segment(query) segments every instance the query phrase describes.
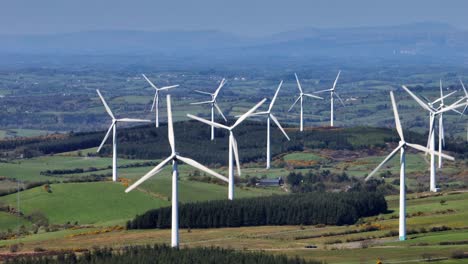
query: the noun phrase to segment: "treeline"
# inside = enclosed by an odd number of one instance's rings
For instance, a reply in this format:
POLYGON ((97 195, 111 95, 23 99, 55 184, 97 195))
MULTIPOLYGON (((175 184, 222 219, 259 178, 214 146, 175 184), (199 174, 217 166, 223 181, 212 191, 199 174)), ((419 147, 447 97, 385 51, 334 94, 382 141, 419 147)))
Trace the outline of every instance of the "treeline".
MULTIPOLYGON (((374 192, 327 193, 314 193, 283 195, 279 195, 267 197, 238 199, 233 201, 223 200, 181 204, 179 208, 179 216, 180 226, 184 228, 207 228, 276 225, 312 225, 316 224, 339 225, 354 224, 359 218, 387 212, 387 205, 383 194, 374 192)), ((171 228, 171 206, 148 211, 142 215, 138 215, 132 220, 127 222, 127 229, 171 228)))
POLYGON ((257 252, 240 252, 232 250, 217 248, 185 248, 177 249, 171 248, 165 245, 156 245, 152 246, 131 246, 120 249, 105 248, 99 249, 95 249, 91 252, 85 252, 79 255, 72 252, 53 252, 48 256, 42 256, 38 257, 32 256, 13 257, 6 260, 6 264, 86 264, 90 263, 109 264, 131 264, 135 263, 144 264, 171 264, 175 263, 182 264, 238 264, 242 263, 255 264, 318 264, 323 263, 318 261, 308 261, 298 258, 288 258, 283 255, 269 255, 257 252))
POLYGON ((85 133, 72 133, 65 135, 55 135, 45 136, 29 139, 18 139, 4 140, 0 141, 0 152, 3 156, 7 155, 15 157, 21 155, 25 158, 29 158, 42 155, 60 153, 82 149, 95 147, 99 145, 104 135, 104 132, 87 132, 85 133))
MULTIPOLYGON (((107 170, 113 169, 112 168, 112 166, 108 166, 99 168, 94 167, 82 168, 62 169, 41 171, 39 175, 52 176, 58 175, 77 174, 107 170)), ((146 162, 139 162, 130 164, 120 165, 118 166, 119 170, 121 168, 135 168, 140 167, 155 166, 159 163, 155 162, 150 161, 146 162)))
MULTIPOLYGON (((295 129, 285 127, 292 141, 287 141, 278 129, 272 129, 272 147, 271 151, 273 156, 292 151, 301 151, 306 148, 346 149, 350 150, 386 147, 387 141, 396 143, 400 140, 392 129, 363 127, 343 128, 321 128, 299 132, 295 129)), ((177 140, 178 150, 181 155, 187 155, 202 163, 210 165, 226 165, 228 158, 228 132, 221 130, 216 130, 216 138, 213 142, 209 140, 210 126, 194 121, 175 122, 175 136, 177 140)), ((37 156, 71 151, 98 146, 104 136, 104 132, 89 132, 87 133, 75 133, 54 137, 41 137, 41 140, 33 139, 10 140, 0 141, 0 153, 10 153, 14 158, 21 154, 26 158, 37 156)), ((120 158, 141 159, 158 159, 165 158, 170 152, 167 137, 167 127, 163 124, 158 130, 152 125, 145 125, 136 127, 120 129, 118 134, 119 154, 120 158)), ((265 123, 248 121, 236 128, 235 134, 238 142, 241 162, 265 161, 266 132, 265 123)), ((410 132, 404 135, 412 142, 424 144, 425 136, 410 132)), ((447 145, 447 150, 452 150, 458 153, 465 153, 464 149, 468 148, 468 144, 463 142, 459 144, 447 145)), ((112 154, 110 139, 99 155, 108 156, 112 154)))

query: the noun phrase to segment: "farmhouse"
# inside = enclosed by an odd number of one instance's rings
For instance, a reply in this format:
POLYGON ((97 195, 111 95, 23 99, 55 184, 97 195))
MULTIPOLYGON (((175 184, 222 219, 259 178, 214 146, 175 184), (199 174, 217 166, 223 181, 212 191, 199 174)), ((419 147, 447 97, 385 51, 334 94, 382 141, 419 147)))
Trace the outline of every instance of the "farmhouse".
POLYGON ((283 179, 280 176, 279 178, 273 179, 261 179, 257 184, 256 182, 256 186, 282 186, 284 183, 283 179))

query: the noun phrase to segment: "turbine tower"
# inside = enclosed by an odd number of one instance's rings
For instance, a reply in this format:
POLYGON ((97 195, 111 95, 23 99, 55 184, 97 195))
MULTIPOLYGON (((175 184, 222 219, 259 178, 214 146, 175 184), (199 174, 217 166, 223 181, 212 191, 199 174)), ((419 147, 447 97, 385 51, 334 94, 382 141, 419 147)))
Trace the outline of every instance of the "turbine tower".
POLYGON ((330 92, 330 113, 331 111, 330 120, 330 126, 333 127, 334 125, 334 96, 336 96, 344 107, 344 103, 343 101, 339 95, 335 90, 341 71, 339 71, 331 89, 328 89, 315 92, 316 93, 330 92))
POLYGON ((155 89, 155 93, 151 110, 152 112, 155 108, 155 123, 156 127, 159 127, 159 92, 162 91, 178 87, 179 85, 166 86, 164 87, 159 88, 152 82, 147 78, 145 74, 141 74, 144 78, 150 85, 152 87, 155 89))
POLYGON ((116 127, 118 122, 152 122, 149 120, 139 119, 125 118, 117 119, 113 114, 99 90, 96 90, 107 112, 112 119, 112 122, 103 140, 97 150, 99 153, 101 149, 107 140, 112 130, 113 138, 113 157, 112 178, 115 183, 117 180, 117 134, 116 127))
MULTIPOLYGON (((224 85, 226 81, 225 81, 224 77, 218 87, 214 93, 212 93, 196 90, 194 91, 202 94, 206 94, 211 96, 211 100, 207 101, 192 103, 190 103, 194 105, 209 104, 211 105, 211 122, 214 122, 214 108, 216 108, 218 112, 227 123, 227 120, 220 108, 216 100, 217 97, 221 89, 224 85)), ((214 140, 215 135, 214 132, 214 126, 211 126, 211 140, 214 140)))
POLYGON ((445 106, 441 109, 435 109, 432 105, 432 103, 425 103, 405 86, 403 85, 402 87, 421 107, 428 111, 430 115, 429 134, 428 146, 430 150, 427 152, 431 154, 430 167, 430 192, 437 192, 438 190, 436 186, 436 175, 435 152, 435 122, 437 115, 441 114, 448 111, 452 110, 465 105, 466 104, 459 104, 464 98, 461 99, 449 106, 445 106))
POLYGON ((405 180, 406 154, 406 149, 409 147, 421 151, 426 152, 430 152, 431 154, 443 156, 445 158, 450 160, 454 160, 454 158, 445 154, 441 153, 434 153, 436 152, 420 145, 416 144, 409 143, 405 141, 399 117, 397 106, 394 97, 393 92, 390 92, 391 101, 392 103, 396 127, 400 140, 398 147, 393 150, 370 174, 366 177, 365 181, 369 180, 376 172, 394 156, 400 151, 400 194, 399 201, 400 205, 399 210, 399 240, 406 240, 406 204, 405 197, 406 199, 405 180))
POLYGON ((214 126, 218 128, 225 129, 229 131, 229 145, 228 149, 229 153, 229 175, 228 180, 229 178, 228 196, 229 200, 234 200, 234 166, 233 153, 235 158, 237 166, 238 174, 240 177, 241 173, 240 164, 238 150, 237 142, 235 138, 233 133, 233 129, 237 127, 240 124, 261 106, 267 99, 263 99, 247 112, 238 118, 236 122, 232 126, 228 126, 224 125, 214 122, 189 114, 187 114, 188 117, 199 121, 206 124, 214 126))
POLYGON ((305 96, 318 99, 324 99, 321 97, 306 93, 303 92, 300 82, 296 73, 295 72, 295 76, 299 91, 299 96, 291 106, 288 111, 288 112, 292 110, 292 109, 299 100, 300 100, 300 130, 302 133, 303 129, 303 97, 305 96))
POLYGON ((180 156, 177 152, 175 146, 175 142, 172 118, 171 102, 170 95, 167 95, 167 105, 168 127, 168 138, 171 149, 171 155, 155 167, 140 179, 125 190, 126 194, 151 177, 159 173, 165 165, 172 161, 172 195, 171 199, 172 203, 171 242, 171 247, 179 247, 179 235, 178 200, 178 165, 179 161, 212 175, 226 182, 229 180, 225 177, 208 168, 192 159, 180 156))
POLYGON ((280 124, 276 117, 272 114, 272 109, 277 97, 283 83, 283 81, 281 81, 277 89, 273 98, 270 103, 269 107, 267 111, 259 112, 252 114, 252 116, 266 115, 267 117, 267 142, 266 163, 266 169, 269 169, 271 165, 270 166, 271 160, 271 156, 270 137, 271 139, 270 132, 270 120, 274 120, 273 121, 278 127, 287 139, 290 140, 289 136, 287 134, 280 124))

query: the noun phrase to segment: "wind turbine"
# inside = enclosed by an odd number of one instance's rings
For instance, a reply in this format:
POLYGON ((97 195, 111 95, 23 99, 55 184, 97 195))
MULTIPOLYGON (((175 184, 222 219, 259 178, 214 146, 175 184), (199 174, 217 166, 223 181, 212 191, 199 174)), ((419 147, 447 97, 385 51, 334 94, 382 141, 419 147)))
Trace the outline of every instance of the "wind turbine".
POLYGON ((125 118, 117 119, 113 114, 99 90, 96 90, 107 112, 112 119, 112 122, 103 140, 97 150, 99 153, 101 149, 107 140, 112 130, 113 138, 113 159, 112 178, 115 183, 117 180, 117 135, 116 126, 118 122, 152 122, 149 120, 139 119, 125 118))
MULTIPOLYGON (((432 102, 428 99, 424 97, 423 98, 427 101, 429 106, 437 110, 441 110, 445 107, 444 100, 446 98, 450 96, 455 93, 457 92, 455 91, 454 91, 446 95, 443 94, 442 80, 440 80, 440 97, 432 102), (434 105, 438 102, 439 102, 439 106, 436 108, 434 105)), ((438 148, 440 154, 442 151, 443 146, 445 146, 445 131, 443 125, 443 113, 439 113, 439 121, 438 144, 438 148)), ((438 162, 438 168, 442 168, 442 158, 439 157, 438 162)), ((427 145, 429 148, 430 144, 430 138, 429 136, 427 145)), ((460 113, 456 109, 451 110, 460 113)))
POLYGON ((405 198, 406 196, 405 183, 406 151, 408 147, 421 151, 442 156, 447 159, 454 160, 454 158, 445 154, 441 153, 434 153, 436 152, 420 145, 416 144, 409 143, 405 141, 399 117, 397 106, 394 97, 393 92, 390 92, 394 115, 396 127, 400 140, 398 147, 393 150, 370 174, 366 177, 365 181, 369 180, 378 170, 400 151, 400 195, 399 200, 400 204, 399 211, 399 240, 406 240, 406 203, 405 198))
MULTIPOLYGON (((227 120, 220 108, 216 100, 217 97, 221 89, 224 85, 226 81, 225 81, 224 77, 218 87, 214 93, 212 93, 196 90, 194 91, 202 94, 206 94, 211 96, 211 100, 207 101, 192 103, 190 103, 194 105, 209 104, 211 105, 211 122, 214 122, 214 108, 216 108, 219 113, 225 121, 226 122, 228 121, 227 120)), ((214 126, 211 126, 211 140, 214 140, 215 135, 214 134, 214 126)))
POLYGON ((438 115, 465 105, 466 104, 459 104, 464 98, 461 99, 449 106, 445 106, 441 109, 435 109, 431 103, 425 103, 413 93, 404 85, 402 87, 421 107, 428 111, 430 115, 429 134, 428 146, 429 146, 431 156, 430 165, 430 191, 437 192, 438 190, 436 187, 436 175, 435 154, 435 120, 438 115))
POLYGON ((155 116, 156 122, 155 120, 156 127, 159 127, 159 92, 162 91, 178 87, 179 85, 166 86, 164 87, 159 88, 152 82, 147 78, 145 74, 142 74, 142 75, 147 82, 155 89, 155 93, 151 110, 152 112, 155 108, 155 116))
POLYGON ((299 96, 291 106, 288 111, 288 112, 292 110, 292 109, 299 100, 300 100, 300 130, 302 133, 303 129, 303 96, 307 96, 313 98, 320 99, 324 99, 321 97, 306 93, 303 92, 300 82, 296 73, 295 72, 295 76, 299 91, 299 96))
POLYGON ((275 123, 287 139, 290 140, 289 136, 287 134, 280 124, 276 117, 272 114, 272 108, 276 100, 278 94, 280 90, 283 83, 283 81, 281 81, 277 89, 273 98, 270 103, 269 107, 267 111, 260 112, 252 114, 252 116, 261 115, 266 115, 267 117, 267 144, 266 163, 267 161, 266 168, 268 169, 270 168, 271 158, 270 136, 270 118, 275 123))
POLYGON ((316 93, 330 92, 330 109, 331 113, 330 118, 330 126, 333 127, 334 125, 334 96, 336 96, 344 107, 344 103, 343 101, 339 95, 335 90, 337 82, 339 78, 341 71, 339 71, 331 89, 328 89, 315 92, 316 93))
POLYGON ((464 97, 466 100, 466 104, 464 109, 461 113, 461 115, 464 115, 468 107, 468 92, 461 79, 460 78, 460 82, 464 91, 465 96, 464 97))
POLYGON ((159 173, 168 163, 172 161, 172 195, 171 199, 172 203, 171 244, 172 247, 179 247, 179 234, 178 205, 178 163, 180 161, 200 170, 212 175, 226 182, 229 180, 225 177, 208 168, 192 159, 180 156, 176 150, 172 118, 171 101, 170 95, 167 95, 167 105, 168 127, 168 138, 171 149, 171 155, 155 167, 140 179, 125 190, 126 193, 130 192, 142 183, 151 177, 159 173))
MULTIPOLYGON (((466 104, 464 110, 459 114, 461 115, 460 118, 464 115, 468 107, 468 92, 461 79, 460 78, 460 82, 463 88, 465 94, 466 104)), ((468 125, 467 127, 467 142, 468 140, 468 125)))
POLYGON ((232 130, 235 128, 247 118, 252 115, 252 113, 256 111, 266 100, 266 98, 258 103, 252 108, 244 114, 240 116, 237 120, 232 126, 228 126, 224 125, 214 122, 189 114, 187 114, 188 117, 218 128, 225 129, 229 131, 229 149, 228 147, 229 155, 229 175, 228 180, 229 178, 228 196, 229 200, 234 200, 234 167, 233 154, 234 154, 237 166, 238 174, 240 177, 241 173, 239 158, 237 142, 235 138, 232 130))
MULTIPOLYGON (((441 155, 443 146, 445 146, 445 132, 443 124, 443 113, 439 113, 439 121, 438 144, 438 150, 439 154, 438 163, 438 169, 442 168, 442 158, 439 156, 441 155)), ((444 99, 449 96, 457 92, 455 91, 454 91, 444 96, 443 92, 442 81, 441 79, 440 81, 440 98, 439 98, 433 102, 432 101, 432 105, 438 101, 440 102, 439 106, 436 110, 440 110, 445 108, 444 99)), ((458 111, 454 109, 451 110, 459 112, 458 111)))

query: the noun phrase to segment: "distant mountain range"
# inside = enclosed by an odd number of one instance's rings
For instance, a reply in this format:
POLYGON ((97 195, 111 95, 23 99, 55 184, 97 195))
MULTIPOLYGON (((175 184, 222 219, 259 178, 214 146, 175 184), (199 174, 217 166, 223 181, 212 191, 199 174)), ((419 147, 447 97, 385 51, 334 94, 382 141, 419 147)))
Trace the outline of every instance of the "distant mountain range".
POLYGON ((222 58, 273 57, 293 58, 300 57, 366 57, 425 56, 452 57, 468 55, 468 31, 463 31, 446 24, 429 22, 392 26, 378 27, 332 28, 328 29, 310 28, 279 33, 266 37, 250 38, 217 31, 178 31, 156 32, 119 30, 105 31, 94 31, 58 34, 40 35, 0 35, 0 54, 85 55, 159 55, 177 58, 190 57, 222 58))

